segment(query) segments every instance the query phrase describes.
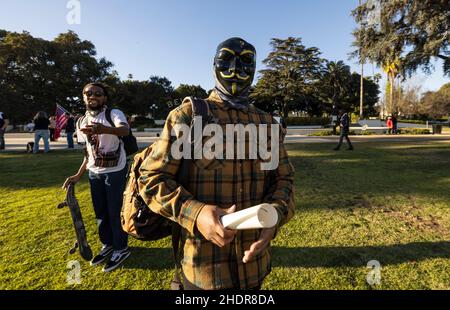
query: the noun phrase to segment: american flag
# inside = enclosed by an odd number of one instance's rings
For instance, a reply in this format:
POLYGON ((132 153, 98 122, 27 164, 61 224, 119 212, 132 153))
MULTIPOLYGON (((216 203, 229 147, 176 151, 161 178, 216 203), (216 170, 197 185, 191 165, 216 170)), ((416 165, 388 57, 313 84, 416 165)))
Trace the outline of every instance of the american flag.
POLYGON ((69 112, 66 110, 61 106, 57 104, 56 107, 56 126, 54 134, 54 139, 57 140, 60 136, 61 130, 66 126, 68 119, 68 117, 64 114, 69 112))

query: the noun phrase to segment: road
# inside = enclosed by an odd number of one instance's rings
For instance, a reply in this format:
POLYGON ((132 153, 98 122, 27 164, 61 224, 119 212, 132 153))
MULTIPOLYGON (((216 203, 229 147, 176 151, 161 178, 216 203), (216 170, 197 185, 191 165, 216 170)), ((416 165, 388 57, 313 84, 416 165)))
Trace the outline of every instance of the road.
MULTIPOLYGON (((390 135, 351 136, 350 138, 353 143, 376 142, 410 142, 433 141, 450 141, 450 134, 444 134, 440 135, 390 135)), ((25 152, 27 143, 35 140, 33 133, 13 133, 5 135, 6 151, 17 152, 25 152)), ((309 136, 305 134, 299 134, 294 131, 286 136, 285 143, 337 143, 340 137, 336 136, 330 137, 331 136, 321 137, 309 136)), ((157 139, 156 134, 152 132, 150 133, 135 133, 140 147, 146 147, 157 139)), ((51 142, 50 147, 51 150, 62 150, 67 148, 67 144, 65 138, 60 138, 58 142, 51 142)), ((41 140, 40 149, 43 150, 43 144, 41 140)), ((81 145, 76 145, 76 149, 81 149, 81 145)))

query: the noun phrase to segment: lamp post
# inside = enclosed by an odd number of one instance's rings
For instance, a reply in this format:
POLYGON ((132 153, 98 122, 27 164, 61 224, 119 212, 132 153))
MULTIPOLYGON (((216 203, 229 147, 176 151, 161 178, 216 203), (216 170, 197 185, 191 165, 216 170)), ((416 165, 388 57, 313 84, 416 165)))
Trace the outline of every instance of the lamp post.
POLYGON ((337 109, 336 105, 333 105, 332 110, 331 117, 331 121, 332 125, 333 135, 336 135, 337 119, 337 109))

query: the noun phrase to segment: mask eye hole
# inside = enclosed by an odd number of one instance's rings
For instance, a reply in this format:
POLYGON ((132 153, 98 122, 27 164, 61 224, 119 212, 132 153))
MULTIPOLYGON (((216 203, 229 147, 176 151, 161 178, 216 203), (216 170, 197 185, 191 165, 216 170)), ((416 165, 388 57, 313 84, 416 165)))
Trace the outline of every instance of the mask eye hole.
POLYGON ((253 54, 251 54, 247 53, 249 54, 245 54, 241 56, 240 57, 241 61, 246 64, 253 64, 254 60, 254 58, 253 54))
POLYGON ((225 61, 231 61, 234 56, 233 54, 226 50, 222 50, 222 52, 221 50, 218 56, 218 59, 225 61))

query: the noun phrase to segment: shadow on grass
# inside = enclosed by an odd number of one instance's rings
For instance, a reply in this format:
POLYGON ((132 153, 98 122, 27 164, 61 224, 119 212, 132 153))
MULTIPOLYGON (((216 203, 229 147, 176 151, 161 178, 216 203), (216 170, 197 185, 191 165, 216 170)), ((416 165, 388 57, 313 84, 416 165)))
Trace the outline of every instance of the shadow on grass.
MULTIPOLYGON (((405 263, 413 263, 427 259, 434 258, 450 258, 450 242, 444 241, 439 242, 418 242, 406 244, 383 246, 351 247, 310 247, 298 248, 272 247, 273 267, 305 267, 309 268, 324 267, 365 267, 370 260, 377 260, 383 266, 405 263)), ((171 248, 151 248, 131 247, 132 254, 124 264, 124 268, 133 269, 165 270, 174 268, 171 248)))
POLYGON ((172 248, 157 248, 135 247, 130 247, 131 253, 130 257, 124 262, 124 267, 128 269, 137 269, 160 270, 174 269, 174 262, 172 256, 172 248))
POLYGON ((423 260, 433 258, 450 258, 450 242, 444 241, 439 242, 417 242, 405 244, 383 246, 351 247, 312 247, 298 248, 272 247, 273 266, 278 267, 307 267, 311 268, 318 267, 365 267, 370 260, 376 260, 380 262, 381 266, 392 265, 409 262, 412 263, 423 260))

